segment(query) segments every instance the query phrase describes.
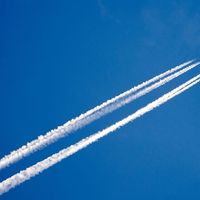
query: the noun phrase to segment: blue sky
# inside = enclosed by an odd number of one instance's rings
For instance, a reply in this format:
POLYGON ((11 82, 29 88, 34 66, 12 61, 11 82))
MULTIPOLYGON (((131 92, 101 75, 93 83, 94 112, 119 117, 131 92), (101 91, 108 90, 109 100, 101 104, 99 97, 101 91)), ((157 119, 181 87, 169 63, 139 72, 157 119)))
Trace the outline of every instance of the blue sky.
MULTIPOLYGON (((176 65, 193 58, 199 58, 200 38, 200 7, 198 1, 142 1, 120 0, 66 1, 13 0, 0 2, 0 90, 1 94, 0 103, 1 118, 0 123, 0 157, 53 128, 106 100, 176 65)), ((200 138, 199 134, 200 104, 199 84, 163 106, 139 119, 48 170, 4 195, 2 199, 75 199, 184 199, 199 199, 200 173, 200 138)), ((68 137, 0 172, 0 181, 5 178, 41 160, 74 142, 119 120, 198 73, 200 69, 195 69, 167 85, 90 125, 68 137)))

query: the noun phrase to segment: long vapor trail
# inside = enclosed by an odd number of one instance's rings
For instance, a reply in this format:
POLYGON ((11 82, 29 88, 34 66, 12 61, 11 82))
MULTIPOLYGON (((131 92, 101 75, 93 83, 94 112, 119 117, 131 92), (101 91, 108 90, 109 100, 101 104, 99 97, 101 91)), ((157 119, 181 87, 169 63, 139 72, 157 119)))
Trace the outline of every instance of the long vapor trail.
POLYGON ((148 104, 144 107, 138 110, 134 113, 112 125, 90 136, 83 139, 77 143, 65 149, 64 149, 42 161, 41 161, 14 175, 0 183, 0 195, 1 195, 6 192, 29 179, 33 177, 66 158, 70 156, 91 144, 97 141, 101 138, 113 132, 127 124, 142 116, 146 113, 147 113, 160 106, 171 99, 180 94, 191 87, 199 82, 200 82, 200 74, 193 78, 178 87, 167 93, 162 96, 156 100, 148 104))
POLYGON ((63 137, 81 128, 94 121, 107 114, 112 112, 117 109, 148 93, 157 88, 186 72, 199 65, 200 62, 195 63, 190 65, 186 67, 184 67, 193 61, 190 61, 185 63, 163 73, 149 80, 144 82, 137 86, 113 98, 90 110, 76 118, 69 121, 62 126, 60 126, 56 129, 49 131, 47 134, 39 136, 38 138, 30 142, 18 149, 3 157, 0 161, 0 170, 18 161, 34 152, 35 152, 41 149, 63 137), (173 73, 178 70, 180 71, 173 73), (151 85, 151 83, 155 83, 151 85), (182 70, 179 69, 183 68, 182 70))

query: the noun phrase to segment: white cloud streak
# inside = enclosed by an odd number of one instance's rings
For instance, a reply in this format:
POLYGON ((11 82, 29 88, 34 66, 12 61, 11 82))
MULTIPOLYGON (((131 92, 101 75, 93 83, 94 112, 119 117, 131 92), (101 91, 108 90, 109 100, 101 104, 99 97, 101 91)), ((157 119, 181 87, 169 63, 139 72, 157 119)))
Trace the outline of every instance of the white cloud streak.
POLYGON ((91 144, 98 141, 98 140, 107 135, 113 132, 127 124, 142 116, 147 113, 160 106, 171 99, 180 94, 191 87, 199 82, 200 82, 200 75, 198 75, 193 78, 178 87, 167 93, 162 96, 156 100, 150 103, 144 107, 138 110, 134 113, 112 125, 90 136, 83 139, 77 143, 67 148, 60 151, 60 152, 56 153, 44 160, 39 162, 16 174, 7 179, 0 183, 0 196, 4 193, 26 181, 54 165, 66 158, 70 156, 91 144))
POLYGON ((0 161, 0 169, 7 167, 12 164, 37 151, 45 147, 50 144, 55 142, 59 139, 83 127, 105 115, 112 112, 117 109, 148 93, 153 90, 161 86, 191 69, 199 65, 200 62, 195 63, 185 67, 194 61, 188 61, 157 76, 136 86, 125 92, 109 100, 79 116, 69 121, 62 126, 60 126, 56 129, 50 131, 44 135, 41 135, 36 139, 30 142, 18 149, 3 157, 0 161), (163 77, 167 77, 163 79, 163 77), (149 85, 149 87, 145 87, 149 85))

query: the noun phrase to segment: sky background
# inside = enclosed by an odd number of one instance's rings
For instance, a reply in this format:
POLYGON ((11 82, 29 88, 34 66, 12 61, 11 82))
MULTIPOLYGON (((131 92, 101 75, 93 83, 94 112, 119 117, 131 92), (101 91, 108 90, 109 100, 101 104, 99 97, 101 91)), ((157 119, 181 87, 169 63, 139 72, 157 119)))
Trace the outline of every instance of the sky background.
MULTIPOLYGON (((42 134, 64 123, 68 120, 114 96, 178 64, 194 58, 199 58, 200 44, 200 8, 199 1, 168 1, 96 0, 82 1, 52 0, 48 1, 40 0, 1 0, 0 6, 0 157, 42 134)), ((0 198, 5 200, 66 199, 74 200, 83 199, 116 199, 152 199, 156 200, 183 199, 200 199, 200 92, 199 84, 166 104, 124 127, 84 150, 67 159, 36 177, 5 194, 0 198)), ((104 128, 119 120, 155 99, 161 95, 199 73, 199 67, 163 87, 117 111, 78 131, 74 134, 64 139, 0 172, 0 181, 62 149, 86 136, 104 128)))

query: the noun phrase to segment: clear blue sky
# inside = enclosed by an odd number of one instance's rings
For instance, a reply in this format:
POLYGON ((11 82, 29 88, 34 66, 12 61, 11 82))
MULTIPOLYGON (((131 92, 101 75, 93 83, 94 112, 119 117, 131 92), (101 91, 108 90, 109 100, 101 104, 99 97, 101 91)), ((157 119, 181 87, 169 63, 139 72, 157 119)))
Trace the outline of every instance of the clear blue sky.
MULTIPOLYGON (((1 0, 0 5, 0 122, 0 157, 42 134, 102 102, 126 90, 139 83, 176 65, 193 58, 199 58, 200 40, 200 8, 199 1, 158 1, 106 0, 80 1, 52 0, 48 1, 40 0, 1 0)), ((200 123, 200 86, 198 85, 156 110, 150 113, 103 139, 97 143, 58 164, 40 175, 25 183, 0 198, 7 200, 64 199, 73 200, 86 199, 90 200, 115 199, 159 200, 180 199, 200 199, 200 123)), ((108 116, 47 148, 0 172, 0 181, 25 168, 78 140, 119 120, 198 73, 200 69, 195 69, 167 85, 108 116)))

